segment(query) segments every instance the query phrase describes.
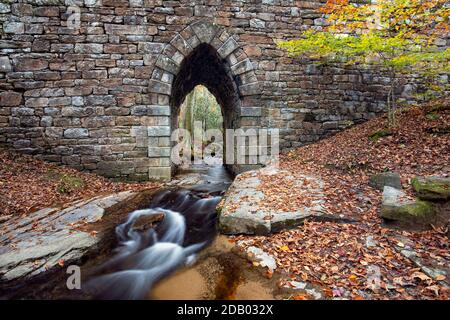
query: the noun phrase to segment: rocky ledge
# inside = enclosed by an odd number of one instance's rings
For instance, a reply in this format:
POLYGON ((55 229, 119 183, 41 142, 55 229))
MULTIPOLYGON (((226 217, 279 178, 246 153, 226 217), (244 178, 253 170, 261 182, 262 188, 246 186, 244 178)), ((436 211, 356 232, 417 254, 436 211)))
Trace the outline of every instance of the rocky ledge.
POLYGON ((314 217, 319 217, 325 214, 322 206, 323 200, 323 182, 319 179, 315 177, 303 175, 294 177, 287 172, 272 167, 268 167, 257 170, 250 171, 237 176, 235 180, 225 195, 225 200, 222 208, 219 214, 219 228, 222 234, 251 234, 264 235, 279 231, 299 225, 307 218, 314 217), (308 195, 316 200, 311 201, 310 205, 299 207, 294 211, 289 212, 278 210, 267 205, 266 196, 261 185, 261 177, 265 176, 280 175, 284 175, 285 181, 294 181, 294 187, 303 189, 308 195))
POLYGON ((450 217, 450 204, 448 200, 450 192, 450 179, 443 177, 415 177, 412 181, 412 186, 416 194, 417 198, 408 196, 405 192, 396 188, 384 185, 382 204, 380 212, 380 216, 389 222, 393 222, 399 226, 424 229, 428 229, 434 226, 440 226, 448 224, 450 217))
POLYGON ((87 257, 94 254, 103 248, 107 241, 113 240, 113 227, 124 219, 129 212, 143 207, 149 202, 151 189, 140 192, 127 191, 77 202, 66 208, 46 208, 32 213, 26 217, 16 217, 0 225, 0 282, 5 289, 19 280, 20 284, 50 271, 61 270, 65 264, 78 263, 87 257))

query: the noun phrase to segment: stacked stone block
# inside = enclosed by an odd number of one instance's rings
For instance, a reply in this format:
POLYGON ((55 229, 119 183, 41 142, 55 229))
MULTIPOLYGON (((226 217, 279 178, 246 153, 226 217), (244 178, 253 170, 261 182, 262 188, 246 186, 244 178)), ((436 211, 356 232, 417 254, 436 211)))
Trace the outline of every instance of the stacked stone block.
MULTIPOLYGON (((207 44, 217 52, 232 79, 238 98, 232 101, 222 101, 228 126, 248 128, 260 127, 279 128, 283 150, 309 143, 354 123, 368 119, 384 109, 387 78, 380 74, 340 67, 319 67, 310 61, 290 57, 276 46, 276 41, 295 38, 302 29, 323 27, 324 17, 315 11, 324 1, 262 0, 192 1, 130 0, 7 0, 0 3, 0 142, 21 152, 35 154, 44 159, 120 179, 141 180, 157 177, 169 178, 171 172, 169 136, 173 129, 178 105, 173 103, 174 84, 184 60, 200 45, 207 44), (74 9, 79 7, 80 25, 76 29, 68 25, 74 9)), ((222 88, 217 85, 213 91, 218 94, 222 88)))

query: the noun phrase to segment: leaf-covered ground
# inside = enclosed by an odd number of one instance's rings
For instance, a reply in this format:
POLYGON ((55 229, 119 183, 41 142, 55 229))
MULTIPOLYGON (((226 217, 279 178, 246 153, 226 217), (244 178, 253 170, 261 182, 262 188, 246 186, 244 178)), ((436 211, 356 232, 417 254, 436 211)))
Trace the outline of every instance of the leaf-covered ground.
MULTIPOLYGON (((399 115, 397 127, 389 135, 375 139, 368 138, 385 126, 386 118, 380 117, 349 129, 316 143, 293 150, 280 158, 280 167, 296 175, 309 174, 320 177, 324 180, 325 206, 328 214, 357 219, 357 223, 351 224, 310 221, 295 229, 270 236, 238 236, 236 240, 245 239, 249 245, 257 246, 275 256, 280 269, 292 275, 294 280, 310 282, 322 288, 326 297, 333 298, 366 299, 449 299, 450 292, 442 280, 450 281, 445 275, 428 276, 409 259, 399 253, 407 242, 425 263, 449 270, 450 266, 449 240, 446 236, 446 227, 424 232, 409 232, 384 228, 378 215, 382 193, 368 185, 370 175, 388 170, 397 172, 401 175, 403 188, 412 195, 410 180, 416 175, 430 175, 449 176, 449 136, 450 114, 447 107, 435 112, 431 109, 446 103, 436 104, 405 110, 399 115)), ((272 198, 271 205, 283 212, 287 203, 298 202, 305 195, 295 188, 279 191, 278 186, 282 185, 285 177, 281 176, 265 184, 264 192, 272 198)), ((299 296, 299 300, 312 298, 307 296, 299 296)))
MULTIPOLYGON (((304 180, 304 175, 318 176, 324 181, 325 205, 328 214, 340 217, 351 217, 359 222, 352 224, 310 221, 295 229, 266 237, 238 236, 235 240, 243 239, 275 256, 278 267, 297 281, 309 282, 321 288, 327 298, 371 299, 449 299, 450 294, 443 282, 450 280, 441 275, 430 277, 414 263, 399 252, 402 248, 412 247, 423 263, 444 268, 450 268, 449 242, 444 228, 423 232, 408 232, 383 228, 378 213, 381 202, 381 192, 370 187, 368 181, 371 174, 389 170, 398 172, 401 176, 404 189, 411 194, 410 179, 415 175, 449 175, 449 134, 450 114, 448 110, 430 112, 431 106, 424 109, 412 108, 398 116, 398 127, 389 135, 372 140, 368 137, 383 128, 386 118, 378 118, 354 127, 322 141, 292 151, 282 156, 280 162, 281 169, 289 171, 292 175, 304 180)), ((0 149, 0 216, 13 215, 23 215, 35 210, 105 193, 159 187, 156 183, 126 183, 114 182, 98 176, 44 162, 28 156, 0 149)), ((270 206, 281 211, 287 211, 311 201, 301 189, 287 183, 284 174, 263 182, 264 192, 270 206)), ((309 295, 300 295, 297 299, 311 299, 309 295)))
POLYGON ((158 183, 151 182, 145 183, 135 183, 113 182, 107 179, 94 174, 83 173, 71 168, 60 166, 39 160, 27 155, 23 155, 12 151, 0 150, 0 216, 17 215, 26 214, 46 207, 59 205, 81 199, 93 197, 98 195, 129 190, 136 190, 159 187, 158 183))

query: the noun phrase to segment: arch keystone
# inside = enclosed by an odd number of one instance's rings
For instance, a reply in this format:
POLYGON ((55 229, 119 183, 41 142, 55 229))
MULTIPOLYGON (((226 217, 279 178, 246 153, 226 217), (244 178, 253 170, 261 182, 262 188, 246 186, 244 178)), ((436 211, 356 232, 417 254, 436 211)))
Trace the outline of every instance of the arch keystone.
POLYGON ((192 24, 191 27, 195 34, 201 42, 210 44, 214 38, 219 30, 218 26, 213 24, 206 21, 199 21, 192 24))

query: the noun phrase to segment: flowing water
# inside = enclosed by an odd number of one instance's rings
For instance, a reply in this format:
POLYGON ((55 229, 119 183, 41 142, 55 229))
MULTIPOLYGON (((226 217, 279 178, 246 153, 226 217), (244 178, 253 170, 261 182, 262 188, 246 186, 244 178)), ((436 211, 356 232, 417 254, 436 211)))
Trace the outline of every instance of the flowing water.
POLYGON ((257 268, 237 251, 233 237, 218 235, 216 228, 217 216, 216 207, 232 180, 223 167, 194 166, 178 175, 163 189, 156 192, 142 193, 129 203, 130 208, 143 208, 128 214, 124 222, 123 214, 127 207, 120 206, 107 214, 92 230, 86 228, 86 232, 115 229, 115 234, 106 233, 95 252, 80 263, 82 284, 82 290, 69 290, 67 286, 68 276, 64 269, 56 269, 41 276, 15 286, 9 298, 46 299, 161 299, 165 300, 182 299, 275 299, 286 298, 286 294, 279 290, 279 276, 264 277, 265 269, 257 268))
POLYGON ((220 200, 223 193, 231 183, 231 179, 223 167, 206 167, 198 166, 182 173, 171 185, 183 186, 183 188, 169 189, 161 191, 155 195, 148 209, 138 210, 130 213, 126 222, 116 227, 116 236, 119 244, 111 259, 98 268, 96 277, 90 280, 87 286, 89 293, 97 298, 110 299, 141 299, 146 297, 157 282, 171 274, 178 269, 193 264, 196 260, 197 253, 211 244, 216 236, 216 213, 215 209, 220 200), (137 228, 139 222, 150 221, 150 228, 137 228))

